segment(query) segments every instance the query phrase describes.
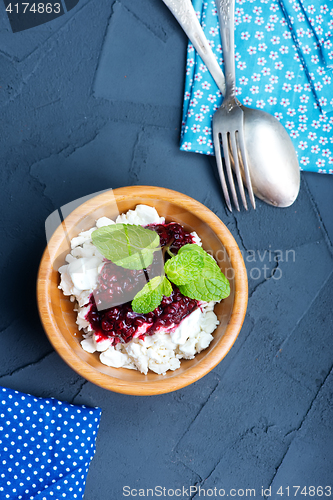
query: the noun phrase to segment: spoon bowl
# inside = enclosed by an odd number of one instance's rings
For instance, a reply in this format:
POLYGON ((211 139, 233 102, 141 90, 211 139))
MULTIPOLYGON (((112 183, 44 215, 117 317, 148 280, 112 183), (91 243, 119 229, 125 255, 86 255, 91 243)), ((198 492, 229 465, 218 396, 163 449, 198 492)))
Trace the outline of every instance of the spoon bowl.
MULTIPOLYGON (((254 109, 241 105, 244 113, 244 132, 246 144, 246 148, 249 170, 254 194, 263 201, 271 205, 278 207, 287 207, 293 204, 298 195, 300 184, 300 171, 296 153, 290 137, 285 129, 277 119, 268 113, 261 110, 254 109)), ((241 168, 243 179, 245 180, 244 170, 241 164, 241 168)))

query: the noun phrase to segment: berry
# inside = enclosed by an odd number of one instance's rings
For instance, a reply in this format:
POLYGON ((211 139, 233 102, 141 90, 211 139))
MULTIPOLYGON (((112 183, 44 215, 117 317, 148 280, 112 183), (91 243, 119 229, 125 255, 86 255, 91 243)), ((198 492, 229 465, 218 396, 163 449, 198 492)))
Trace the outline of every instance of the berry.
MULTIPOLYGON (((122 304, 123 295, 130 292, 133 297, 147 282, 145 271, 150 279, 163 273, 163 263, 161 257, 161 252, 156 252, 153 263, 146 270, 128 270, 120 267, 109 261, 105 262, 94 293, 90 297, 90 309, 86 316, 87 320, 100 339, 111 338, 114 346, 120 342, 127 343, 134 337, 138 329, 146 323, 147 331, 137 337, 144 340, 145 335, 153 335, 158 328, 177 325, 189 314, 198 307, 198 302, 182 295, 175 286, 170 297, 163 297, 161 304, 152 312, 145 314, 138 314, 132 310, 130 301, 122 304)), ((167 224, 155 224, 147 226, 159 234, 162 247, 171 244, 170 250, 175 254, 183 245, 194 242, 192 237, 179 223, 171 223, 167 224)))

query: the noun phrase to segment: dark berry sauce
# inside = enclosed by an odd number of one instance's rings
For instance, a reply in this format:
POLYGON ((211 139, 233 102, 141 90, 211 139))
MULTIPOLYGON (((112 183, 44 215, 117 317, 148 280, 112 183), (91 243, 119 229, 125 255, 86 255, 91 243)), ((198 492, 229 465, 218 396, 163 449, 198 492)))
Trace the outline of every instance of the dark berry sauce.
POLYGON ((154 224, 146 226, 146 227, 155 231, 159 234, 160 238, 160 243, 163 248, 171 241, 170 249, 172 253, 177 253, 180 248, 186 244, 195 243, 192 235, 184 230, 184 229, 180 224, 176 223, 171 223, 167 224, 154 224))
MULTIPOLYGON (((151 279, 162 274, 164 265, 162 252, 156 252, 151 266, 143 270, 128 270, 120 267, 109 261, 106 261, 99 276, 97 286, 90 298, 90 308, 86 318, 97 335, 99 340, 107 338, 112 339, 112 345, 129 342, 135 336, 143 340, 146 335, 153 335, 160 327, 172 327, 177 325, 198 306, 198 302, 185 296, 174 286, 170 297, 163 297, 162 303, 153 311, 147 314, 139 314, 134 312, 131 307, 131 301, 136 293, 147 283, 147 278, 151 279)), ((161 247, 170 245, 170 249, 175 255, 183 245, 194 242, 192 235, 184 230, 180 224, 172 223, 168 224, 153 224, 146 227, 155 231, 159 234, 161 247)))
POLYGON ((133 311, 129 302, 122 305, 113 307, 107 310, 102 311, 98 311, 96 305, 92 303, 86 318, 90 323, 93 329, 98 335, 98 339, 113 338, 112 346, 120 342, 125 343, 129 342, 140 328, 145 325, 145 332, 135 336, 143 340, 146 335, 153 335, 160 327, 172 327, 177 325, 189 314, 198 307, 198 302, 182 295, 176 287, 169 297, 164 297, 161 304, 153 311, 147 314, 138 314, 133 311))

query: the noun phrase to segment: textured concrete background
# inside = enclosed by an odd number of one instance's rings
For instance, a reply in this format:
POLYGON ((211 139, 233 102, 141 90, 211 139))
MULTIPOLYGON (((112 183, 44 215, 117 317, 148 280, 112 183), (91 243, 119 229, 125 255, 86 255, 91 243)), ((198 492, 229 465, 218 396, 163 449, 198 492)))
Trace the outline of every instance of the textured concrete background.
POLYGON ((332 244, 333 240, 332 196, 333 176, 302 173, 301 195, 291 208, 278 210, 259 202, 256 212, 231 214, 224 208, 214 159, 178 151, 184 77, 186 38, 161 0, 120 1, 82 0, 72 11, 48 24, 20 33, 12 34, 2 3, 0 7, 0 108, 1 246, 0 385, 42 396, 51 396, 71 402, 101 407, 103 411, 96 452, 88 475, 85 500, 122 499, 125 484, 133 488, 187 488, 181 498, 201 498, 188 487, 232 489, 256 488, 257 498, 263 489, 271 488, 271 498, 281 498, 277 488, 290 486, 290 496, 294 496, 293 486, 333 486, 333 308, 332 244), (97 191, 133 184, 149 184, 176 189, 204 203, 224 221, 241 247, 249 273, 249 306, 243 329, 229 354, 211 373, 190 387, 167 395, 140 398, 114 394, 90 384, 68 368, 51 347, 39 322, 35 296, 36 271, 45 245, 44 221, 49 214, 64 204, 97 191))

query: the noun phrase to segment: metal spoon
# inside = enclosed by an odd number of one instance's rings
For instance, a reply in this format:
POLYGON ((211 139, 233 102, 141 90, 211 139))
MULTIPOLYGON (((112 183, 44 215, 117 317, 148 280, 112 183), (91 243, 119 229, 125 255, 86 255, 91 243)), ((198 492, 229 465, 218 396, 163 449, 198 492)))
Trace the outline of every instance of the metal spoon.
MULTIPOLYGON (((300 184, 300 171, 296 153, 290 137, 280 122, 273 116, 261 110, 249 108, 241 104, 244 114, 244 120, 245 142, 249 167, 253 190, 256 196, 271 205, 279 207, 288 207, 294 202, 298 195, 300 184)), ((204 33, 196 16, 191 0, 163 0, 178 21, 211 74, 223 95, 225 94, 224 75, 209 45, 204 33)), ((242 168, 242 176, 244 172, 242 168)))

